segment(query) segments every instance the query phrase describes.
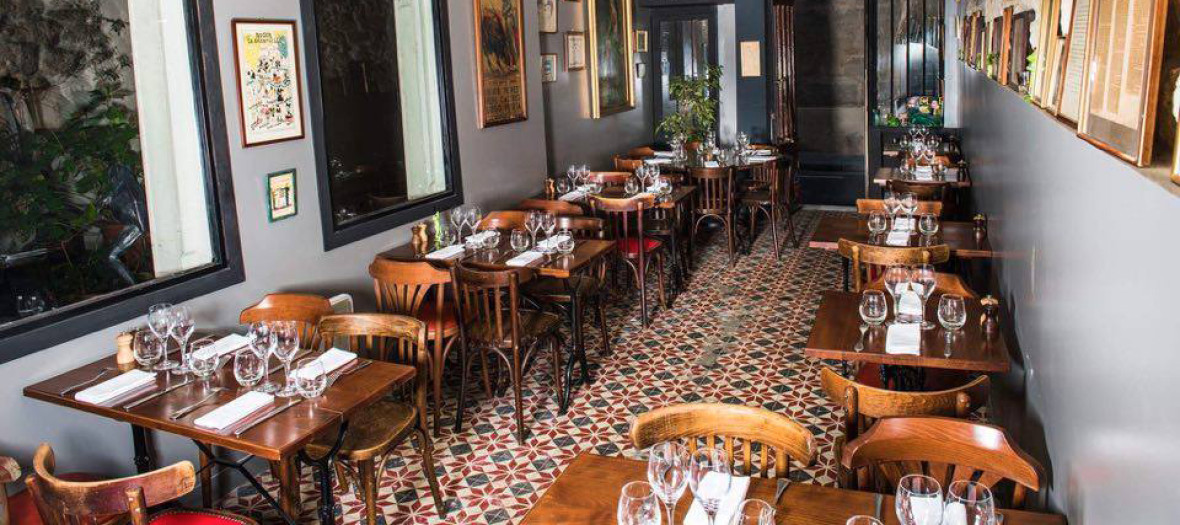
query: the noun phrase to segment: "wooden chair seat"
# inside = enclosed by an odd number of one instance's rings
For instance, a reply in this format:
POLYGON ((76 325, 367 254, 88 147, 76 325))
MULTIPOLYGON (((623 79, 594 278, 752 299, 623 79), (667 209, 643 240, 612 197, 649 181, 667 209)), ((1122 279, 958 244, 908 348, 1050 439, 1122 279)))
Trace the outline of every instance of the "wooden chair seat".
MULTIPOLYGON (((341 457, 354 461, 361 461, 374 458, 384 453, 393 445, 415 430, 414 425, 419 412, 412 405, 390 400, 383 400, 366 407, 351 418, 348 430, 339 453, 341 457)), ((335 442, 338 427, 334 427, 330 430, 325 432, 312 443, 306 449, 314 456, 318 457, 328 452, 335 442)))
MULTIPOLYGON (((640 242, 638 238, 633 238, 618 239, 617 246, 621 254, 630 257, 636 257, 640 252, 640 242)), ((648 238, 644 237, 642 245, 645 253, 651 253, 660 249, 664 244, 657 239, 648 238)))
POLYGON ((677 230, 675 221, 671 218, 647 218, 645 221, 645 232, 647 235, 660 236, 670 236, 677 230))
MULTIPOLYGON (((971 289, 963 280, 959 275, 940 272, 936 272, 936 282, 934 295, 951 294, 956 294, 971 299, 978 299, 978 294, 971 289)), ((884 281, 884 275, 883 273, 867 285, 866 289, 883 291, 887 291, 884 281)))
POLYGON ((174 509, 164 511, 152 517, 149 522, 154 525, 231 525, 238 524, 243 525, 254 524, 255 522, 244 517, 225 512, 214 510, 196 510, 174 509))
MULTIPOLYGON (((526 345, 530 342, 541 338, 552 333, 561 322, 561 318, 556 314, 531 310, 520 310, 520 341, 526 345)), ((511 348, 512 344, 510 331, 505 331, 505 336, 498 341, 494 341, 495 336, 486 324, 473 324, 468 327, 467 334, 469 338, 480 343, 493 345, 503 348, 511 348)))
POLYGON ((762 205, 769 205, 773 203, 770 190, 755 190, 753 191, 749 191, 744 193, 741 198, 741 202, 745 204, 762 205))
POLYGON ((598 292, 603 282, 595 277, 580 275, 575 275, 566 280, 549 278, 536 279, 522 286, 522 289, 526 295, 542 302, 567 303, 572 301, 571 294, 577 294, 584 297, 598 292))
POLYGON ((427 328, 427 339, 434 339, 439 335, 438 331, 441 324, 442 330, 442 337, 449 338, 459 333, 459 324, 456 312, 457 310, 451 301, 445 301, 442 307, 441 323, 440 324, 439 307, 435 301, 424 301, 416 316, 420 320, 424 322, 427 328))

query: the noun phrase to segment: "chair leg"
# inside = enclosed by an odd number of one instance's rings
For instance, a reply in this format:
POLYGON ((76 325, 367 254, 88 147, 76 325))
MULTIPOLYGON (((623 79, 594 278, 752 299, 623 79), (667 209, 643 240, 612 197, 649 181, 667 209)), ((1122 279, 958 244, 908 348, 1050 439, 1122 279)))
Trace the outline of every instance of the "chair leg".
MULTIPOLYGON (((425 429, 419 427, 418 432, 423 464, 423 469, 427 478, 433 498, 435 502, 437 512, 440 517, 446 515, 446 509, 435 470, 433 444, 431 439, 425 429)), ((376 521, 370 521, 373 525, 376 521)))
POLYGON ((793 220, 793 213, 788 203, 785 207, 787 222, 787 226, 789 238, 791 240, 793 247, 798 248, 799 246, 799 241, 793 220))
POLYGON ((481 363, 481 372, 484 385, 485 393, 489 400, 493 397, 494 386, 489 375, 489 363, 487 357, 487 352, 481 349, 480 353, 481 363))
POLYGON ((606 299, 600 295, 595 301, 595 308, 597 316, 597 320, 601 334, 603 355, 608 356, 612 355, 610 343, 609 331, 606 322, 605 305, 606 299))
POLYGON ((640 298, 641 314, 641 323, 643 328, 647 328, 649 325, 649 319, 647 307, 646 288, 646 282, 645 269, 640 265, 636 271, 640 298))
POLYGON ((524 425, 522 383, 522 373, 520 363, 511 365, 512 386, 515 406, 515 417, 517 425, 517 435, 518 443, 524 443, 527 431, 524 425))
POLYGON ((732 214, 724 220, 724 227, 727 237, 727 245, 730 264, 732 267, 736 262, 736 241, 735 236, 736 230, 732 214))
POLYGON ((776 205, 772 204, 769 213, 770 218, 769 221, 771 230, 772 240, 774 248, 774 252, 776 260, 781 259, 780 247, 778 237, 778 209, 776 205))
MULTIPOLYGON (((212 469, 211 465, 213 458, 209 457, 205 454, 204 449, 200 449, 199 455, 201 471, 201 490, 202 506, 205 508, 210 508, 213 502, 212 469)), ((0 506, 0 511, 6 511, 7 507, 0 506)), ((275 471, 272 466, 272 473, 275 471)), ((213 446, 210 446, 211 451, 213 446)))
POLYGON ((357 473, 361 486, 361 494, 364 505, 367 518, 369 524, 374 525, 377 523, 377 484, 375 463, 374 459, 356 460, 357 473))
POLYGON ((462 341, 460 349, 460 387, 455 416, 454 431, 456 433, 460 432, 464 413, 467 393, 469 370, 471 361, 466 343, 462 341))
POLYGON ((434 402, 433 407, 434 428, 433 430, 436 437, 440 435, 441 427, 440 422, 441 418, 442 396, 442 377, 444 365, 445 346, 444 348, 440 341, 434 341, 435 345, 435 349, 432 370, 432 385, 434 402))
POLYGON ((549 343, 551 355, 551 359, 553 363, 553 375, 554 389, 557 394, 559 410, 563 415, 568 409, 569 400, 571 393, 563 389, 561 376, 562 370, 561 349, 556 336, 552 336, 549 343))
POLYGON ((668 301, 665 286, 665 257, 662 253, 657 255, 656 259, 657 265, 657 275, 658 289, 660 297, 661 306, 666 310, 668 309, 668 301))

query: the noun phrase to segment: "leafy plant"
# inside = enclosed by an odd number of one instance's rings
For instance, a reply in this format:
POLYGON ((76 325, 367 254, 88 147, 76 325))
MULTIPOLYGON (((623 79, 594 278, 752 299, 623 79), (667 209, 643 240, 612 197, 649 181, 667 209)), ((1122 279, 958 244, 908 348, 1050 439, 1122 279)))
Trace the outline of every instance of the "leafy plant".
POLYGON ((714 128, 718 120, 719 98, 721 87, 720 81, 723 73, 722 66, 710 65, 703 75, 679 77, 673 78, 669 85, 669 97, 677 102, 677 112, 665 116, 657 128, 657 132, 669 137, 682 136, 687 141, 703 141, 714 128))

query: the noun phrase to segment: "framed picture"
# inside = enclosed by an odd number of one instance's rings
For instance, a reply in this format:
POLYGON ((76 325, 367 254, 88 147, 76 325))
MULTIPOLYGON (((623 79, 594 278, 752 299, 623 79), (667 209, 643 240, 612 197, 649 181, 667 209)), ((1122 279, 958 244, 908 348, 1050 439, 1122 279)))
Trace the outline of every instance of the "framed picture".
POLYGON ((247 19, 237 19, 232 22, 243 148, 303 138, 304 132, 301 77, 295 21, 247 19))
POLYGON ((269 221, 273 222, 291 217, 297 214, 296 173, 295 168, 273 173, 267 175, 267 200, 269 221))
POLYGON ((634 47, 634 51, 638 53, 644 53, 648 52, 648 31, 644 30, 636 30, 634 33, 635 40, 634 47))
POLYGON ((640 62, 635 64, 636 70, 636 77, 641 79, 646 77, 646 63, 640 62))
POLYGON ((588 0, 589 39, 588 46, 590 53, 591 117, 598 118, 634 108, 634 71, 632 67, 633 48, 632 29, 632 6, 630 0, 588 0))
POLYGON ((1031 99, 1035 104, 1040 105, 1043 93, 1043 87, 1046 77, 1046 69, 1057 33, 1057 28, 1055 22, 1056 18, 1053 12, 1060 0, 1041 0, 1041 5, 1036 14, 1035 26, 1037 47, 1036 51, 1037 57, 1030 80, 1029 91, 1031 99))
POLYGON ((548 33, 550 34, 557 33, 557 13, 556 0, 538 0, 539 21, 540 33, 548 33))
POLYGON ((1086 55, 1090 30, 1091 0, 1074 0, 1073 9, 1070 15, 1069 30, 1064 51, 1057 94, 1055 114, 1070 122, 1075 123, 1079 121, 1083 86, 1086 75, 1086 55))
POLYGON ((1002 18, 997 19, 999 38, 999 60, 995 79, 1002 85, 1008 85, 1009 74, 1011 63, 1011 46, 1012 40, 1011 36, 1014 7, 1008 7, 1003 12, 1002 18))
POLYGON ((586 42, 584 33, 571 31, 566 33, 565 42, 566 46, 565 61, 566 71, 572 71, 583 70, 586 66, 585 58, 586 54, 586 42))
POLYGON ((1171 173, 1171 179, 1173 183, 1180 185, 1180 133, 1177 134, 1177 139, 1174 151, 1174 158, 1171 173))
POLYGON ((1078 132, 1082 138, 1123 159, 1139 166, 1151 164, 1152 152, 1166 18, 1167 0, 1092 0, 1089 46, 1086 55, 1087 65, 1078 132))
POLYGON ((551 83, 557 80, 557 54, 541 54, 542 79, 543 83, 551 83))
POLYGON ((521 0, 474 0, 474 11, 476 15, 475 39, 477 74, 477 94, 479 126, 483 128, 527 120, 527 108, 526 73, 524 60, 523 17, 521 0))

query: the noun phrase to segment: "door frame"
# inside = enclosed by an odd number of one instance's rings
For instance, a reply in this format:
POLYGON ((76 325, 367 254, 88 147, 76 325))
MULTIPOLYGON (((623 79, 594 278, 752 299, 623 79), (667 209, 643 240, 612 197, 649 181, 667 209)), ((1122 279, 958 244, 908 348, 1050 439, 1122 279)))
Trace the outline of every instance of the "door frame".
MULTIPOLYGON (((718 18, 716 5, 667 6, 650 4, 649 23, 649 34, 652 71, 649 75, 648 101, 652 108, 653 140, 660 141, 657 129, 663 117, 663 108, 656 99, 660 97, 660 81, 662 69, 658 70, 654 67, 663 65, 655 62, 661 55, 662 47, 659 30, 660 22, 707 19, 709 27, 708 59, 710 64, 719 65, 718 18)), ((719 131, 720 121, 715 124, 715 132, 719 131)))

